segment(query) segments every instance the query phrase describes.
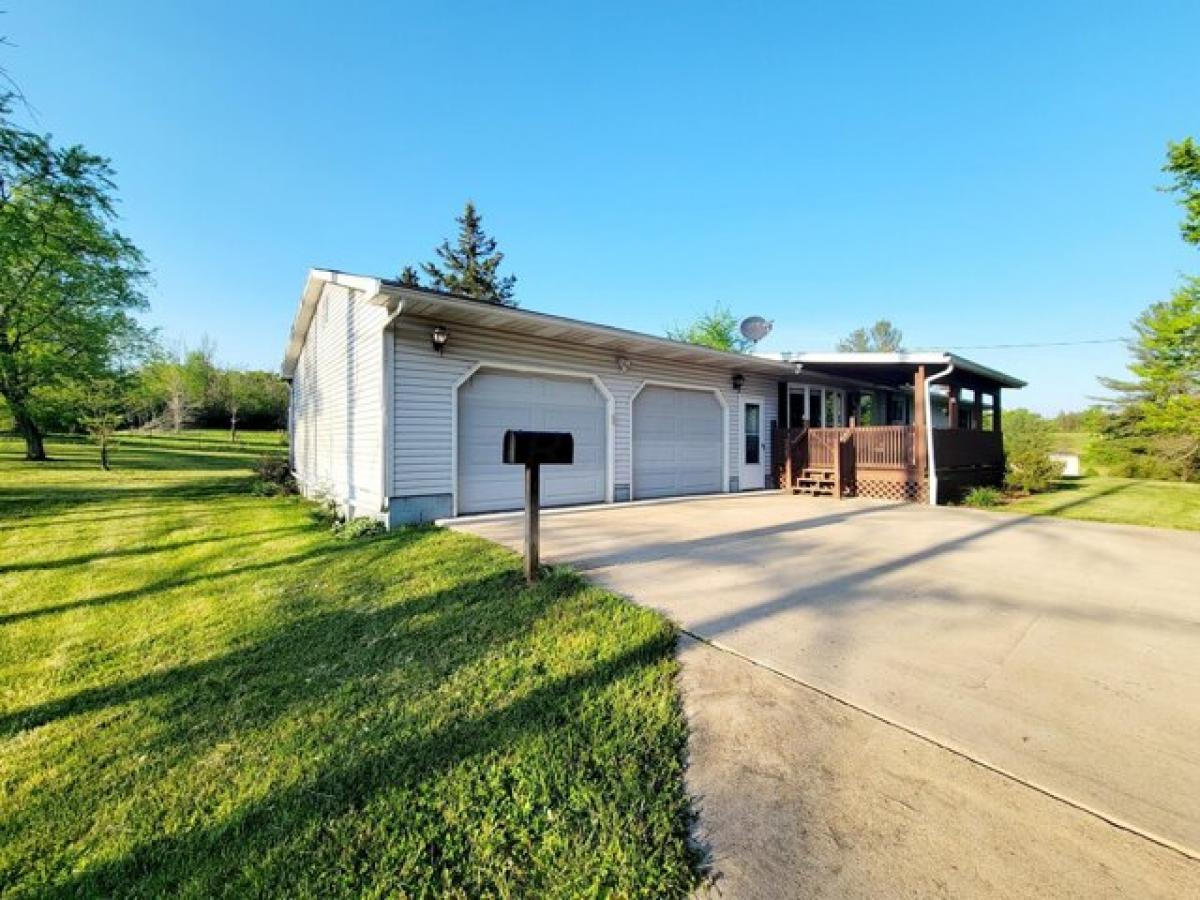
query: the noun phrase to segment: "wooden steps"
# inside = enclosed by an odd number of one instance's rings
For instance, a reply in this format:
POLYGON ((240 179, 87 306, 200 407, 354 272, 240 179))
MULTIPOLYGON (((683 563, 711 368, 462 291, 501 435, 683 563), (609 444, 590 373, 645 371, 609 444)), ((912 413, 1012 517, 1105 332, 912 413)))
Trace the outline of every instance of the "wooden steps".
POLYGON ((829 467, 803 468, 801 475, 794 480, 793 493, 804 494, 815 496, 836 496, 836 474, 834 469, 829 467))

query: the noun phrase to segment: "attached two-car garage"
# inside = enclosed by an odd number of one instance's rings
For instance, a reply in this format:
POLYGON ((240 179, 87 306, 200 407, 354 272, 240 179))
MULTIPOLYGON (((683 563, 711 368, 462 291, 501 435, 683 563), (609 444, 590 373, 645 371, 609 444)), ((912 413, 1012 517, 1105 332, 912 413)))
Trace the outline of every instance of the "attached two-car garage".
MULTIPOLYGON (((609 399, 593 379, 482 368, 461 385, 458 393, 457 486, 459 515, 517 509, 523 504, 523 475, 520 467, 504 465, 500 460, 501 439, 507 429, 570 431, 575 439, 575 463, 569 467, 546 466, 542 471, 542 504, 548 506, 600 503, 608 499, 609 399)), ((639 499, 722 491, 725 413, 713 392, 646 384, 631 397, 632 498, 639 499)))

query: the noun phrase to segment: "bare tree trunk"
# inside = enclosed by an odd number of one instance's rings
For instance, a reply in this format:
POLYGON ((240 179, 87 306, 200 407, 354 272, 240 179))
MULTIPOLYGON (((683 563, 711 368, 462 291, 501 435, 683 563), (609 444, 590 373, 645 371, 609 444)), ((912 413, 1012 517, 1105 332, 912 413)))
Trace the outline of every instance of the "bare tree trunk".
POLYGON ((25 459, 31 461, 46 461, 47 458, 44 445, 44 437, 38 425, 21 405, 15 404, 10 400, 9 404, 17 430, 25 440, 25 459))
POLYGON ((232 410, 230 418, 230 441, 235 443, 237 440, 237 412, 232 410))
POLYGON ((102 438, 100 445, 100 465, 103 471, 110 471, 109 448, 107 441, 102 438))
POLYGON ((171 425, 173 431, 178 432, 182 429, 186 415, 186 399, 181 392, 173 391, 169 397, 167 407, 168 415, 171 425))

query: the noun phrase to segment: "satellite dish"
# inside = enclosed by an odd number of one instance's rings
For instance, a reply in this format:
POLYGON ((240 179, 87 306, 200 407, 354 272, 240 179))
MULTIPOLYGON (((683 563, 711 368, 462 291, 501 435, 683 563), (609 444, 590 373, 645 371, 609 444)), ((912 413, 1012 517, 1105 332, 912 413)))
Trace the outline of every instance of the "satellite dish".
POLYGON ((768 335, 772 329, 773 323, 760 316, 752 316, 743 320, 740 325, 740 332, 746 339, 756 344, 768 335))

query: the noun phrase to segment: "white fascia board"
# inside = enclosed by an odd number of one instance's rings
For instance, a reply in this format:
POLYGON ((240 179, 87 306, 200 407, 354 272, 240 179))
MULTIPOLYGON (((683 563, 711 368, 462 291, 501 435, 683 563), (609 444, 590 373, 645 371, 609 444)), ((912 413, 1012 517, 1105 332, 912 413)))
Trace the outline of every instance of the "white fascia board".
POLYGON ((899 352, 854 352, 798 353, 791 357, 791 361, 815 364, 882 365, 897 364, 945 366, 953 363, 956 369, 994 380, 1002 387, 1019 388, 1026 386, 1024 381, 952 353, 944 352, 899 352))

